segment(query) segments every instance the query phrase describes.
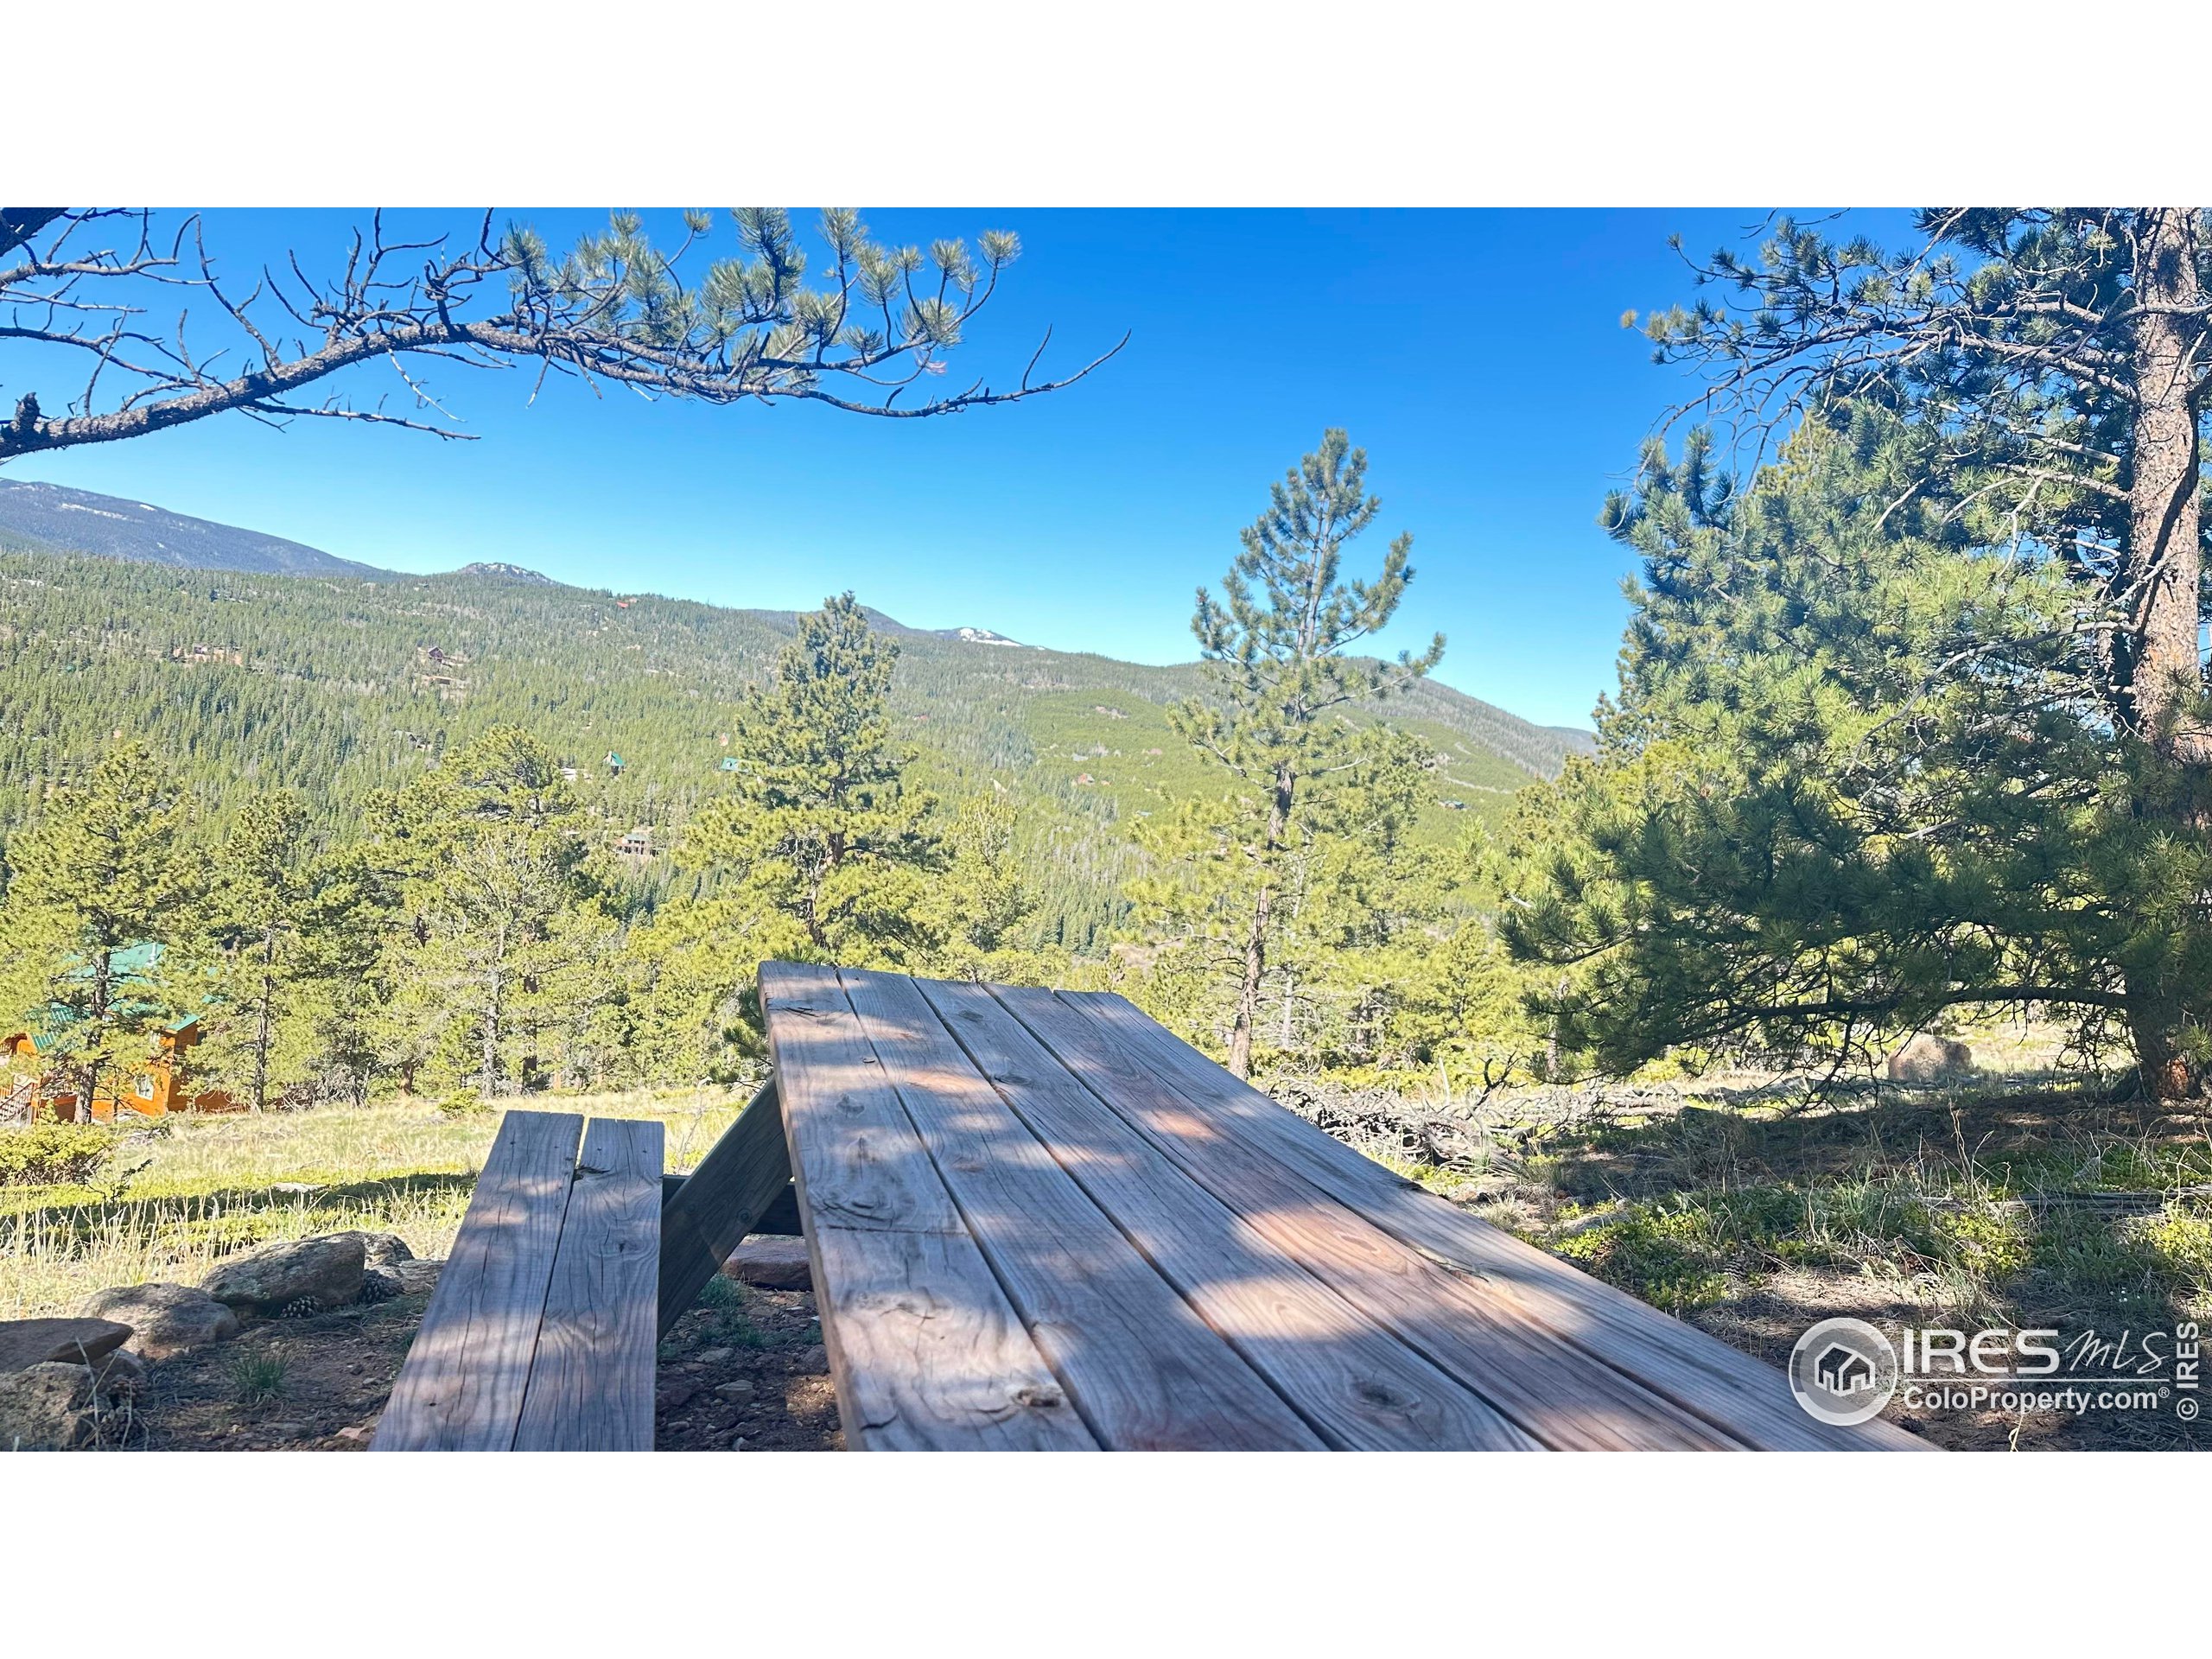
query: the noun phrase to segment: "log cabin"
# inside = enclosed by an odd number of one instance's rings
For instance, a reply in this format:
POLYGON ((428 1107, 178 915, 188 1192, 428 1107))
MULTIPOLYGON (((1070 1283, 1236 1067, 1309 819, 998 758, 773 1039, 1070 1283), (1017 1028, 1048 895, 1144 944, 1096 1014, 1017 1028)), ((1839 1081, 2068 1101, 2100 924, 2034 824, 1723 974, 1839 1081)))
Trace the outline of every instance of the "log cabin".
MULTIPOLYGON (((218 1111, 237 1109, 237 1103, 224 1090, 194 1088, 188 1056, 204 1034, 199 1015, 160 1024, 149 1034, 147 1053, 137 1067, 118 1059, 96 1085, 88 1108, 82 1100, 82 1081, 55 1064, 55 1053, 74 1015, 54 1007, 44 1020, 0 1039, 0 1117, 34 1117, 49 1113, 60 1121, 111 1120, 123 1111, 157 1117, 175 1110, 218 1111)), ((116 952, 110 967, 119 985, 149 984, 162 952, 160 945, 147 944, 116 952)))

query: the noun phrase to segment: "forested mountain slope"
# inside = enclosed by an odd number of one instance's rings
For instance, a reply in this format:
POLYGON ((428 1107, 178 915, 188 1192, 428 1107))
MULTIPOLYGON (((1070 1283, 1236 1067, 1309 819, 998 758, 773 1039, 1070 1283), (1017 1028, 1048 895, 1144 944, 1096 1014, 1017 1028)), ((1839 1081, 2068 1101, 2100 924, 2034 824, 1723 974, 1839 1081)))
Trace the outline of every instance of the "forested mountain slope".
MULTIPOLYGON (((0 845, 59 779, 82 775, 115 732, 143 737, 196 789, 211 827, 226 821, 245 786, 296 786, 330 823, 346 822, 372 790, 394 788, 429 767, 447 747, 499 723, 520 724, 555 748, 587 779, 612 834, 649 824, 662 845, 721 784, 731 698, 764 671, 792 628, 791 615, 645 596, 631 599, 500 574, 298 576, 176 569, 0 546, 0 845)), ((1166 727, 1166 706, 1201 689, 1196 664, 1154 667, 909 629, 882 617, 902 646, 894 698, 930 775, 945 789, 1010 786, 1033 801, 1024 822, 1055 933, 1079 950, 1111 922, 1132 856, 1125 821, 1217 783, 1166 727)), ((1555 772, 1573 736, 1533 725, 1440 685, 1423 683, 1390 716, 1434 741, 1440 760, 1438 813, 1491 814, 1522 782, 1555 772)))

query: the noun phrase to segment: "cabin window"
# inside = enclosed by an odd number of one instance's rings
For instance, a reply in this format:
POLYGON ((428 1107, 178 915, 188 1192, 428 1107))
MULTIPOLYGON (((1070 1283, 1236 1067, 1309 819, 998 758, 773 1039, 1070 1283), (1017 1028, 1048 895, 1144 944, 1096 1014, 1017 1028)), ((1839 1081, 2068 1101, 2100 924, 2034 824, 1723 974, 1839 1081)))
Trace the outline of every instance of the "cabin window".
POLYGON ((149 1074, 141 1074, 134 1079, 133 1092, 136 1096, 151 1100, 155 1091, 155 1078, 149 1074))

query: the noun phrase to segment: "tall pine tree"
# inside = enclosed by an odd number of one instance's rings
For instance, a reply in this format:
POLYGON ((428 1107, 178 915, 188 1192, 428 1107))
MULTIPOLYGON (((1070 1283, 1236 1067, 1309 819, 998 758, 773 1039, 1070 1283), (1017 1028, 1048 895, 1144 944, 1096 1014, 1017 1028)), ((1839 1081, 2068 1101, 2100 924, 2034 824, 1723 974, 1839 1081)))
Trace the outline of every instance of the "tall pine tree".
POLYGON ((356 1097, 366 1084, 367 1057, 361 1052, 359 1001, 391 895, 357 849, 316 848, 305 802, 297 792, 281 789, 249 798, 222 844, 200 918, 196 948, 188 954, 209 988, 201 1041, 193 1052, 194 1067, 207 1084, 225 1088, 258 1113, 293 1090, 329 1075, 356 1097))
POLYGON ((919 963, 935 945, 929 877, 943 863, 943 849, 930 819, 933 799, 906 782, 912 753, 896 741, 888 697, 899 651, 896 643, 874 630, 849 592, 798 618, 798 636, 781 652, 771 679, 751 692, 734 711, 732 748, 739 765, 732 793, 702 810, 680 849, 683 861, 714 870, 734 914, 750 921, 765 953, 856 964, 906 965, 919 963))
POLYGON ((1864 1052, 1882 1033, 1918 1027, 1961 1006, 2030 1005, 2075 1016, 2092 1046, 2150 970, 2186 1000, 2212 983, 2202 912, 2206 852, 2134 810, 2135 778, 2089 691, 2101 671, 2096 632, 2078 626, 2078 589, 2064 568, 2003 544, 1977 546, 1944 511, 1896 501, 1887 471, 1895 418, 1865 412, 1852 431, 1814 423, 1740 493, 1716 474, 1701 435, 1678 461, 1649 447, 1634 493, 1609 503, 1605 522, 1643 557, 1617 701, 1600 709, 1601 760, 1572 762, 1558 783, 1531 791, 1527 812, 1549 811, 1554 830, 1504 923, 1516 952, 1556 969, 1561 1040, 1618 1073, 1674 1048, 1864 1052))
POLYGON ((606 883, 590 839, 590 824, 553 754, 520 727, 498 727, 444 759, 438 767, 378 809, 384 828, 378 852, 404 884, 401 918, 379 966, 389 995, 383 1024, 392 1059, 407 1077, 425 1069, 435 1081, 470 1084, 488 1096, 543 1085, 583 1044, 593 1014, 621 989, 613 967, 618 931, 602 901, 606 883))
POLYGON ((1201 588, 1192 626, 1211 671, 1211 697, 1187 702, 1174 713, 1176 729, 1232 780, 1232 792, 1217 809, 1201 809, 1185 821, 1185 868, 1205 868, 1218 900, 1208 932, 1217 938, 1231 980, 1227 1038, 1228 1065, 1238 1077, 1249 1076, 1271 952, 1283 927, 1286 891, 1329 789, 1371 760, 1364 729, 1346 717, 1425 675, 1443 655, 1441 634, 1419 656, 1403 652, 1393 664, 1346 654, 1390 621, 1411 579, 1409 533, 1393 540, 1372 582, 1344 577, 1344 548, 1376 523, 1382 503, 1364 491, 1367 459, 1341 429, 1328 429, 1319 447, 1274 486, 1268 509, 1243 533, 1243 550, 1224 579, 1221 599, 1201 588))

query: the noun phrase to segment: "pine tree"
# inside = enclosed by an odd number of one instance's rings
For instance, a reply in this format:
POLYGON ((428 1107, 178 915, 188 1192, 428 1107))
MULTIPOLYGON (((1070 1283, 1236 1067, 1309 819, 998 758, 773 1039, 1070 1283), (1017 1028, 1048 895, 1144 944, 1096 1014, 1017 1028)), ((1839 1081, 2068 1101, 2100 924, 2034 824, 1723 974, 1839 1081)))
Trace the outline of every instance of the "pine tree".
POLYGON ((939 880, 931 884, 933 906, 928 925, 939 940, 927 965, 934 975, 979 982, 1032 982, 1046 976, 1043 956, 1016 943, 1036 907, 1036 899, 1017 846, 1018 812, 1011 797, 1001 790, 964 801, 943 834, 945 864, 939 880))
MULTIPOLYGON (((2207 701, 2200 651, 2205 552, 2202 436, 2212 370, 2212 232, 2202 209, 2168 207, 1922 209, 1917 245, 1894 252, 1784 219, 1754 256, 1719 252, 1697 273, 1719 296, 1659 313, 1646 324, 1659 360, 1700 365, 1714 381, 1699 404, 1768 431, 1802 413, 1860 406, 1897 413, 1885 463, 1888 503, 1931 505, 1966 545, 1999 547, 2065 577, 2075 595, 2069 635, 2096 648, 2100 671, 2084 683, 2131 783, 2129 811, 2171 846, 2199 844, 2212 828, 2212 701, 2207 701)), ((2204 950, 2185 906, 2170 915, 2185 926, 2175 949, 2141 946, 2117 991, 2146 1087, 2163 1097, 2196 1092, 2212 1050, 2200 1033, 2211 1012, 2181 966, 2204 950)))
POLYGON ((359 988, 374 961, 376 931, 389 896, 354 849, 317 849, 310 836, 307 804, 296 791, 279 790, 249 798, 221 847, 189 957, 209 986, 202 1039, 192 1055, 195 1071, 262 1112, 279 1096, 329 1071, 357 1095, 365 1084, 366 1058, 361 1052, 359 988))
POLYGON ((1622 660, 1621 697, 1600 710, 1601 760, 1577 762, 1519 807, 1552 820, 1504 930, 1517 954, 1562 975, 1550 1001, 1566 1047, 1620 1073, 1674 1048, 1865 1056, 1879 1033, 1922 1026, 1955 1007, 2005 1003, 2071 1012, 2092 1049, 2145 977, 2200 1007, 2212 980, 2202 897, 2212 868, 2200 840, 2177 840, 2135 806, 2138 774, 2114 745, 2091 689, 2102 669, 2095 635, 2078 627, 2078 588, 2060 563, 1974 542, 1947 510, 1897 503, 1887 471, 1897 426, 1890 414, 1863 411, 1852 430, 1809 424, 1740 493, 1716 476, 1701 435, 1677 463, 1650 446, 1634 493, 1609 503, 1605 523, 1644 560, 1622 660))
POLYGON ((60 791, 43 819, 9 844, 10 879, 0 916, 0 1024, 41 1033, 50 1074, 71 1080, 85 1109, 122 1073, 136 1073, 151 1052, 156 1033, 177 1020, 181 1001, 156 954, 189 903, 188 875, 177 857, 177 838, 187 808, 147 747, 127 739, 114 743, 86 779, 60 791))
POLYGON ((740 702, 734 715, 732 749, 739 762, 733 792, 701 811, 679 850, 683 862, 714 872, 734 915, 751 920, 763 953, 860 965, 899 966, 922 962, 937 945, 929 877, 944 861, 939 838, 930 821, 934 798, 905 783, 913 753, 894 741, 889 696, 899 648, 874 629, 849 592, 799 619, 798 636, 779 656, 773 676, 740 702))
POLYGON ((1226 959, 1233 983, 1227 1035, 1228 1065, 1239 1077, 1248 1076, 1271 951, 1284 925, 1282 910, 1293 860, 1306 847, 1322 797, 1370 758, 1349 711, 1399 692, 1441 659, 1442 635, 1420 657, 1403 652, 1394 664, 1346 656, 1347 650, 1388 625, 1411 578, 1409 533, 1396 537, 1373 582, 1344 579, 1343 549, 1376 522, 1382 503, 1365 492, 1366 452, 1352 449, 1343 429, 1329 429, 1319 447, 1273 486, 1271 505, 1243 535, 1243 549, 1224 580, 1222 600, 1201 588, 1192 626, 1211 672, 1212 701, 1192 700, 1176 712, 1177 730, 1233 780, 1234 794, 1218 808, 1185 811, 1156 849, 1205 874, 1198 884, 1210 919, 1189 941, 1226 959))
POLYGON ((467 1082, 489 1097, 542 1084, 564 1055, 575 1053, 594 1012, 621 989, 613 973, 618 929, 601 903, 606 881, 594 860, 584 817, 554 757, 524 729, 502 726, 445 758, 438 767, 378 809, 384 830, 378 851, 403 882, 402 915, 380 964, 389 998, 383 1025, 396 1062, 410 1078, 421 1069, 446 1082, 467 1082))

